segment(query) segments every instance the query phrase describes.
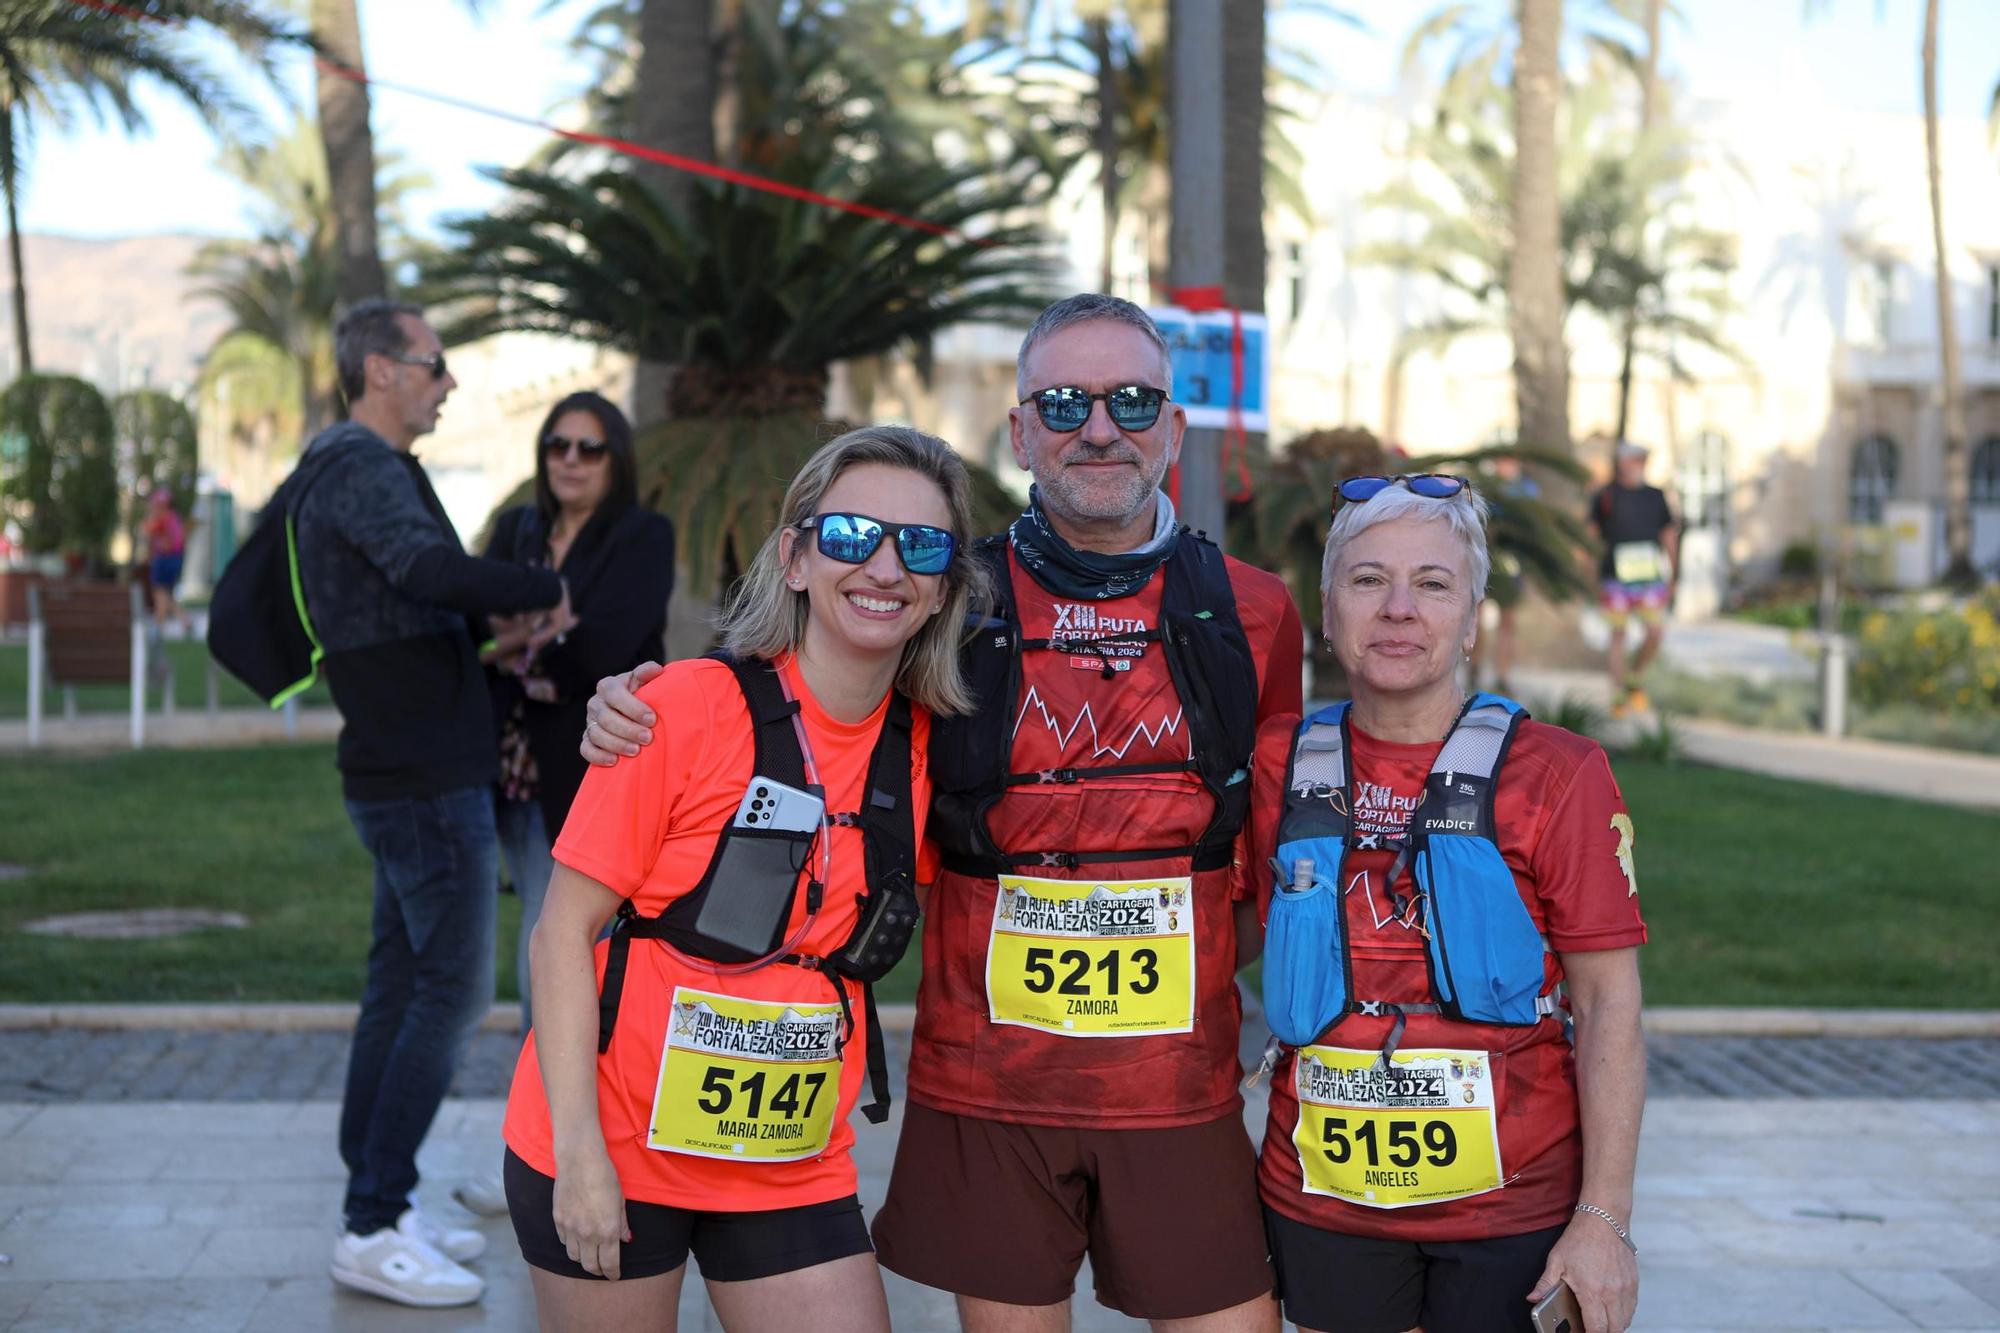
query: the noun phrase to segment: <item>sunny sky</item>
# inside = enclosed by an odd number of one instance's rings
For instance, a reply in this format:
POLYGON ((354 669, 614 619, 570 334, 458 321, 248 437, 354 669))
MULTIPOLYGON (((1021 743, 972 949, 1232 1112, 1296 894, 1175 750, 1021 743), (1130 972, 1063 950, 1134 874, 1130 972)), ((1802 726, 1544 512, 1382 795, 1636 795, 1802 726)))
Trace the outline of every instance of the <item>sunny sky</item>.
MULTIPOLYGON (((1804 0, 1674 0, 1683 22, 1668 24, 1667 65, 1701 99, 1733 100, 1764 94, 1782 72, 1784 84, 1833 107, 1915 115, 1920 110, 1919 60, 1923 0, 1827 0, 1808 22, 1804 0)), ((21 213, 24 229, 94 238, 148 232, 244 233, 248 228, 239 189, 213 168, 215 144, 196 118, 166 98, 148 91, 138 99, 153 121, 152 133, 134 139, 86 124, 70 136, 46 134, 33 145, 21 213)), ((493 0, 477 21, 455 0, 359 0, 368 60, 373 77, 531 116, 555 116, 585 78, 565 47, 576 23, 598 0, 493 0)), ((545 137, 535 131, 383 89, 373 102, 376 139, 434 183, 410 201, 418 225, 428 231, 442 215, 481 208, 495 196, 474 167, 519 161, 545 137)), ((1416 19, 1437 7, 1426 0, 1336 0, 1365 24, 1364 31, 1314 18, 1288 19, 1285 30, 1312 44, 1332 84, 1356 91, 1384 91, 1393 84, 1403 38, 1416 19)), ((1991 0, 1943 0, 1941 97, 1947 115, 1983 116, 2000 70, 2000 5, 1991 0)), ((294 61, 288 82, 299 105, 311 105, 311 80, 303 62, 294 61)), ((275 118, 284 115, 275 97, 264 96, 275 118)))

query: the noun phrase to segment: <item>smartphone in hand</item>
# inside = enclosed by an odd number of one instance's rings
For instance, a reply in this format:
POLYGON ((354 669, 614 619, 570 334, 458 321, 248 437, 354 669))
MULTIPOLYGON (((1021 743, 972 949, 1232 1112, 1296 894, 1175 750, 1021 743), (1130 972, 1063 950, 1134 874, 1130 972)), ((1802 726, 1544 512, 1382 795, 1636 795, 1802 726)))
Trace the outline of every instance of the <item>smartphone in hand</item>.
POLYGON ((1584 1324, 1579 1305, 1573 1293, 1566 1283, 1560 1283, 1550 1294, 1532 1308, 1531 1317, 1536 1333, 1584 1333, 1584 1324))

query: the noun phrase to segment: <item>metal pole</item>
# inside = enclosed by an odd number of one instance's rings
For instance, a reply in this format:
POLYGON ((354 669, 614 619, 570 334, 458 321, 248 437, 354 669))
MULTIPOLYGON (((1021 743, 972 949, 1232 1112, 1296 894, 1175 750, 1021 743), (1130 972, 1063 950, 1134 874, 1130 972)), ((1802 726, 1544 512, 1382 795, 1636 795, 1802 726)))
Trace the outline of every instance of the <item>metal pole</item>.
POLYGON ((40 589, 31 584, 28 589, 29 622, 28 641, 28 743, 31 748, 41 745, 45 682, 45 629, 41 614, 40 589))
MULTIPOLYGON (((1170 288, 1219 287, 1223 281, 1224 122, 1223 77, 1225 34, 1220 0, 1172 0, 1170 8, 1170 71, 1171 179, 1170 288)), ((1180 454, 1179 512, 1182 522, 1220 542, 1223 536, 1224 516, 1220 462, 1222 431, 1192 428, 1185 433, 1180 454)))
POLYGON ((131 644, 130 693, 130 741, 134 749, 143 747, 147 698, 146 665, 146 623, 142 612, 140 588, 135 583, 130 586, 130 640, 131 644))

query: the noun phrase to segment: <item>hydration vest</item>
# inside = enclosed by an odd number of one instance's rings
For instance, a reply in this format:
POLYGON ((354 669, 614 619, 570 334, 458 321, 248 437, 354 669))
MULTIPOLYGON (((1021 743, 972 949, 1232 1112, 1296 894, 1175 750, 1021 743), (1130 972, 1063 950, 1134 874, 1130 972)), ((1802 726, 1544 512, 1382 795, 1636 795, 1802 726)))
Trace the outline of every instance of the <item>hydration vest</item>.
MULTIPOLYGON (((847 1032, 854 1024, 842 976, 862 983, 867 1033, 867 1063, 873 1099, 862 1111, 872 1123, 882 1123, 889 1108, 888 1074, 873 985, 900 960, 918 918, 915 891, 916 839, 911 784, 912 707, 899 690, 891 690, 886 714, 869 763, 862 811, 826 815, 828 824, 859 827, 863 840, 865 893, 856 896, 861 916, 845 945, 828 956, 786 953, 765 960, 825 974, 840 1001, 847 1032)), ((640 916, 629 899, 622 901, 612 924, 600 1001, 598 1051, 607 1051, 616 1024, 631 939, 661 939, 683 954, 721 964, 756 963, 758 955, 711 941, 694 926, 710 893, 728 891, 714 882, 737 827, 724 826, 702 878, 690 892, 671 901, 657 916, 640 916)), ((807 790, 804 756, 793 719, 801 705, 786 697, 775 666, 762 660, 745 663, 719 653, 710 655, 730 666, 751 715, 754 745, 752 775, 807 790)), ((818 832, 796 835, 795 872, 805 873, 818 832)), ((808 875, 805 887, 808 914, 819 912, 826 885, 808 875)))
POLYGON ((1288 769, 1274 868, 1278 878, 1267 927, 1263 979, 1267 1017, 1278 1040, 1293 1047, 1307 1045, 1351 1013, 1392 1014, 1398 1019, 1383 1052, 1391 1056, 1408 1012, 1435 1012, 1463 1022, 1527 1027, 1558 1012, 1553 994, 1544 995, 1544 944, 1497 844, 1493 809, 1499 771, 1525 713, 1520 703, 1484 692, 1468 702, 1438 753, 1405 834, 1401 839, 1352 832, 1353 784, 1347 702, 1337 703, 1304 719, 1288 769), (1392 902, 1406 866, 1425 895, 1426 963, 1434 1004, 1398 1003, 1356 996, 1344 914, 1345 857, 1354 850, 1394 849, 1397 855, 1387 880, 1392 902))
MULTIPOLYGON (((973 617, 960 661, 979 710, 967 716, 934 718, 930 751, 933 800, 928 831, 940 848, 946 870, 986 878, 1030 867, 1072 868, 1095 863, 1191 858, 1193 873, 1228 867, 1251 797, 1249 767, 1256 741, 1257 667, 1239 618, 1223 555, 1212 543, 1182 527, 1161 572, 1164 582, 1157 628, 1087 640, 1056 641, 1023 637, 1004 534, 979 540, 969 552, 989 568, 994 601, 989 614, 973 617), (1189 727, 1192 757, 1188 760, 1057 768, 1025 773, 1010 772, 1013 728, 1022 697, 1023 655, 1031 651, 1096 656, 1104 646, 1159 644, 1189 727), (1086 782, 1114 777, 1185 772, 1195 773, 1215 802, 1209 827, 1190 845, 1089 852, 1061 849, 1007 850, 989 832, 987 815, 1011 786, 1086 782)), ((1133 824, 1144 834, 1143 813, 1135 810, 1133 824)), ((1107 658, 1104 673, 1108 681, 1117 675, 1107 658)))

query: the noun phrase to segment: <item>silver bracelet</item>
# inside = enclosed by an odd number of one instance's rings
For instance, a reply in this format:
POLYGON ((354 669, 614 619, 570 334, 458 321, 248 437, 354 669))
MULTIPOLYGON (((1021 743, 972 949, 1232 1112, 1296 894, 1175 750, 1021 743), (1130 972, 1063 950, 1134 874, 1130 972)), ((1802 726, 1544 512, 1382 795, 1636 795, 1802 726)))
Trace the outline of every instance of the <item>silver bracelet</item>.
POLYGON ((1580 1202, 1575 1205, 1574 1211, 1578 1213, 1587 1213, 1600 1218, 1611 1227, 1630 1252, 1636 1255, 1637 1251, 1636 1245, 1632 1240, 1626 1227, 1620 1224, 1613 1214, 1602 1208, 1589 1203, 1580 1202))

